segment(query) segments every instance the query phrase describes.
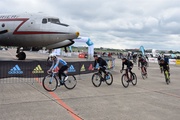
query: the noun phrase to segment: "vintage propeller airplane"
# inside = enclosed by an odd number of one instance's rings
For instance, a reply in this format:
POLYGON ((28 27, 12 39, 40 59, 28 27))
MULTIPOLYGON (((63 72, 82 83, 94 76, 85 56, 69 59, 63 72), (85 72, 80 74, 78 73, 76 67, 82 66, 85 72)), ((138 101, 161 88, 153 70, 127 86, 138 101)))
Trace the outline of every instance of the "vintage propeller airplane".
POLYGON ((79 32, 78 32, 74 30, 68 25, 60 22, 59 18, 50 16, 40 13, 32 14, 28 13, 25 13, 21 14, 14 14, 10 15, 4 14, 5 15, 0 14, 0 46, 17 46, 17 56, 19 60, 25 60, 26 58, 26 54, 22 51, 19 50, 20 47, 45 47, 48 49, 53 49, 57 48, 66 47, 73 44, 74 43, 73 39, 77 38, 79 36, 79 32))

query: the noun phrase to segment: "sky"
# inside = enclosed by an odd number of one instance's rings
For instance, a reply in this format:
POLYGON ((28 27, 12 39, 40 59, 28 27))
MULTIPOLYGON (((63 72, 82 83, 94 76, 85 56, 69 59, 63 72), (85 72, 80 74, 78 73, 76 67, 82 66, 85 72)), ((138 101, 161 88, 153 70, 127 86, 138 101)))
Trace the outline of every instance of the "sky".
MULTIPOLYGON (((114 48, 119 49, 131 49, 138 48, 143 45, 145 49, 170 50, 176 51, 176 50, 180 51, 180 0, 29 0, 0 0, 0 14, 13 13, 20 13, 24 12, 35 13, 41 12, 59 17, 61 22, 68 24, 76 30, 80 32, 80 36, 85 37, 89 37, 94 44, 94 47, 114 48)), ((82 43, 76 43, 75 46, 82 45, 82 43)), ((86 44, 83 45, 86 46, 86 44)))

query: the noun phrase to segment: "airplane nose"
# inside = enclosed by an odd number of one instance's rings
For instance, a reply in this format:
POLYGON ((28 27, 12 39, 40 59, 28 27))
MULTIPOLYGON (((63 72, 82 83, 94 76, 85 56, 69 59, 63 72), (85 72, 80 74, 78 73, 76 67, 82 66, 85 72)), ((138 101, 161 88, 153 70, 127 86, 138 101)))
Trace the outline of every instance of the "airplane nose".
POLYGON ((76 36, 78 37, 80 33, 78 32, 76 32, 76 36))

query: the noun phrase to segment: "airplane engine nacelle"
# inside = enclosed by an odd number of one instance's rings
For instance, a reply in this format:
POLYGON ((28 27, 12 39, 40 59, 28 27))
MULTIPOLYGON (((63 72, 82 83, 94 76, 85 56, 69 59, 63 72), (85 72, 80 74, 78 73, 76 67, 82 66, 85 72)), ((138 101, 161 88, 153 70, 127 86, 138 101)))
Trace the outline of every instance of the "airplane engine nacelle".
POLYGON ((64 40, 66 41, 58 42, 58 43, 46 46, 47 49, 53 49, 57 48, 66 47, 71 45, 74 44, 74 41, 70 40, 64 40))

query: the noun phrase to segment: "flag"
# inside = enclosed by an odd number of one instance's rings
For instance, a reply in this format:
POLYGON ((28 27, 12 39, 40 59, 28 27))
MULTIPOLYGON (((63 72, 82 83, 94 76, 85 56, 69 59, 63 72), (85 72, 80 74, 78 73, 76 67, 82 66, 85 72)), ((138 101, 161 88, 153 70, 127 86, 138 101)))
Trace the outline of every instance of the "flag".
POLYGON ((141 50, 143 56, 146 54, 144 53, 145 51, 143 46, 140 46, 140 50, 141 50))

